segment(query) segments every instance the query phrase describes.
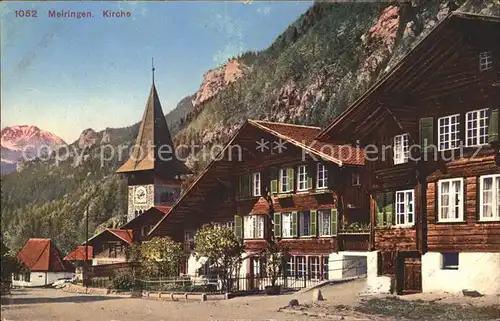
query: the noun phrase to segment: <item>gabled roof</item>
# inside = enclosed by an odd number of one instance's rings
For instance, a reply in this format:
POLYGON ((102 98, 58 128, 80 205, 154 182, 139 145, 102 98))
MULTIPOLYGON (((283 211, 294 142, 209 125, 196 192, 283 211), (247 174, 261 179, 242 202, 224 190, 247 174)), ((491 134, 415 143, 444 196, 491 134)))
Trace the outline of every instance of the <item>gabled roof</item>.
POLYGON ((129 158, 117 171, 117 173, 124 173, 147 170, 159 170, 163 173, 172 177, 183 174, 190 174, 191 172, 182 161, 178 160, 175 152, 175 148, 162 108, 154 83, 151 88, 150 92, 137 137, 129 158))
POLYGON ((61 272, 70 270, 62 261, 60 252, 50 239, 30 238, 17 255, 17 257, 29 271, 52 272, 61 272))
POLYGON ((224 166, 220 161, 220 155, 224 155, 230 146, 240 138, 244 134, 247 129, 255 128, 282 139, 323 159, 334 163, 340 166, 344 164, 359 166, 364 163, 364 155, 362 149, 350 146, 341 146, 317 141, 313 138, 321 131, 319 127, 308 126, 253 120, 247 120, 240 128, 223 149, 186 190, 184 194, 176 201, 170 210, 156 225, 149 234, 149 236, 161 236, 159 230, 168 223, 169 218, 174 215, 178 215, 181 210, 187 211, 191 211, 192 204, 188 205, 186 200, 193 199, 201 199, 195 195, 209 185, 213 185, 207 190, 214 190, 213 184, 223 184, 230 177, 223 177, 221 173, 212 173, 219 167, 224 166))
POLYGON ((153 206, 132 219, 119 228, 122 229, 131 229, 135 226, 146 223, 155 225, 170 211, 171 207, 169 206, 153 206))
POLYGON ((324 159, 337 164, 340 166, 344 165, 353 165, 360 166, 364 164, 364 153, 363 149, 349 145, 341 145, 325 141, 319 141, 315 139, 322 129, 315 127, 291 124, 267 122, 268 121, 249 120, 250 123, 270 133, 312 153, 324 159))
MULTIPOLYGON (((319 133, 316 138, 320 140, 324 140, 337 135, 341 127, 350 126, 356 126, 365 121, 374 122, 370 118, 371 112, 367 107, 379 106, 384 99, 415 90, 415 94, 425 96, 425 92, 418 92, 418 88, 422 83, 424 79, 428 81, 443 65, 444 60, 454 55, 464 46, 462 36, 466 33, 475 30, 478 34, 491 37, 498 35, 500 24, 500 17, 488 16, 458 12, 453 12, 444 19, 394 66, 389 72, 365 92, 346 110, 319 133)), ((482 80, 474 79, 474 75, 469 78, 456 79, 465 83, 469 86, 482 80)), ((411 99, 406 98, 403 103, 410 103, 411 99)), ((346 129, 347 135, 351 133, 352 129, 346 129)))
POLYGON ((132 244, 133 240, 133 231, 130 229, 114 229, 106 228, 105 230, 91 237, 88 241, 89 242, 107 233, 129 244, 132 244))
MULTIPOLYGON (((86 256, 85 255, 85 246, 78 246, 75 250, 64 257, 63 260, 68 261, 85 261, 86 256)), ((90 260, 93 258, 93 247, 89 245, 88 248, 87 255, 87 259, 90 260)))

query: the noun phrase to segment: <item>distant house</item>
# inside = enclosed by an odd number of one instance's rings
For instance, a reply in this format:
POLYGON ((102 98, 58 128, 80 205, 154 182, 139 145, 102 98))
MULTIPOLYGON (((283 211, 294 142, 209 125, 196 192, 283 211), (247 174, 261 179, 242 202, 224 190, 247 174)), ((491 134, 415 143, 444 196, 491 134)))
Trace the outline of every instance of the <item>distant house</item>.
POLYGON ((17 256, 20 261, 24 265, 25 271, 21 273, 17 273, 13 275, 13 285, 31 287, 48 285, 53 283, 59 279, 74 276, 74 270, 72 266, 64 262, 61 258, 61 254, 59 250, 50 239, 45 239, 33 238, 28 240, 17 256))
POLYGON ((86 260, 91 263, 92 262, 93 254, 93 248, 92 246, 88 246, 87 255, 85 255, 85 251, 86 247, 85 245, 77 247, 73 252, 72 252, 65 256, 63 259, 65 261, 72 262, 75 267, 85 265, 86 260))

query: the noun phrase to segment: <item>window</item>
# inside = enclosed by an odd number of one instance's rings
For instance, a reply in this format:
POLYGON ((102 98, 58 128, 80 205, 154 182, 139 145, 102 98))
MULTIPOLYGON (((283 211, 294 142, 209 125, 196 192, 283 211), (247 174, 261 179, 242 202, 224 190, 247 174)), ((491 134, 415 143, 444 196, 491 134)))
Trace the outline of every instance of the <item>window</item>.
POLYGON ((306 256, 296 256, 296 261, 297 275, 298 277, 302 277, 306 276, 307 272, 306 256))
POLYGON ((291 183, 290 185, 290 180, 289 175, 292 171, 288 168, 285 168, 280 170, 280 192, 282 193, 291 192, 293 187, 291 183))
POLYGON ((25 272, 23 275, 23 281, 28 282, 30 282, 30 277, 31 273, 29 272, 25 272))
POLYGON ((331 210, 320 210, 318 211, 319 215, 319 235, 322 236, 328 236, 332 235, 331 224, 331 210))
POLYGON ((257 172, 253 174, 253 184, 252 182, 253 188, 253 196, 261 196, 261 176, 260 172, 257 172))
POLYGON ((320 163, 318 163, 317 166, 317 180, 316 185, 317 189, 322 189, 327 188, 328 183, 327 170, 326 166, 320 163))
POLYGON ((460 143, 459 134, 459 114, 453 115, 445 117, 439 118, 438 122, 439 124, 439 151, 454 149, 459 147, 459 141, 460 143))
POLYGON ((292 223, 292 213, 282 213, 282 237, 291 237, 293 236, 292 223))
POLYGON ((480 71, 485 71, 493 68, 493 56, 492 51, 484 51, 486 52, 481 52, 479 56, 479 67, 480 71))
POLYGON ((360 183, 360 174, 357 172, 353 172, 351 176, 352 180, 352 186, 358 186, 362 185, 360 183))
POLYGON ((456 179, 452 179, 442 180, 438 182, 438 200, 439 214, 438 221, 442 222, 453 221, 463 221, 463 178, 458 178, 456 179))
POLYGON ((299 212, 299 236, 310 236, 310 212, 308 211, 301 211, 303 212, 299 212))
POLYGON ((488 114, 488 109, 477 110, 466 113, 466 146, 473 146, 484 145, 488 143, 488 123, 489 119, 488 114))
POLYGON ((287 276, 295 276, 295 266, 294 257, 290 255, 287 261, 286 269, 287 273, 287 276))
POLYGON ((408 226, 414 224, 414 190, 406 190, 402 191, 396 191, 396 225, 403 226, 408 226))
POLYGON ((247 239, 253 239, 264 238, 264 215, 249 215, 244 217, 244 238, 247 239))
POLYGON ((234 221, 230 221, 226 223, 225 226, 227 228, 234 231, 234 221))
POLYGON ((298 167, 298 172, 297 176, 298 180, 298 185, 297 187, 298 191, 305 191, 308 189, 307 182, 307 167, 304 165, 302 165, 298 167))
POLYGON ((451 270, 458 270, 459 262, 459 253, 442 253, 442 269, 451 270))
POLYGON ((321 276, 320 263, 320 257, 316 256, 310 256, 309 259, 310 274, 310 278, 314 280, 319 280, 321 276))
POLYGON ((394 164, 401 164, 406 163, 408 162, 409 154, 409 136, 406 132, 405 134, 395 136, 394 139, 394 164))
POLYGON ((480 177, 480 189, 479 193, 480 210, 480 220, 485 221, 500 220, 500 175, 489 175, 480 177))
POLYGON ((324 256, 322 257, 323 271, 323 280, 328 280, 329 276, 328 275, 329 269, 328 264, 329 258, 328 256, 324 256))
POLYGON ((20 274, 19 273, 15 273, 13 274, 13 278, 15 281, 19 281, 20 277, 20 274))

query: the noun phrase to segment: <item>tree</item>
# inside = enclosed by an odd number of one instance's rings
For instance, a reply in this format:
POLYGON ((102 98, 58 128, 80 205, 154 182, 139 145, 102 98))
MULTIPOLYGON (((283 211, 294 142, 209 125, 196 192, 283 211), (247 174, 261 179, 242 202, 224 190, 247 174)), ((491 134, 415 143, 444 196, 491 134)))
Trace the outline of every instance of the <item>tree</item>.
POLYGON ((181 244, 174 241, 168 237, 156 237, 139 244, 135 244, 127 250, 127 258, 129 261, 140 262, 141 269, 141 273, 149 277, 175 277, 179 276, 181 263, 185 257, 185 253, 181 244))
POLYGON ((288 250, 285 246, 279 243, 275 236, 274 229, 274 204, 271 191, 267 187, 265 192, 264 197, 268 204, 268 221, 272 223, 271 225, 270 223, 271 229, 268 235, 266 247, 261 253, 261 257, 265 263, 267 275, 270 279, 271 283, 271 287, 275 289, 278 278, 283 272, 283 265, 285 258, 289 255, 288 250))
POLYGON ((2 294, 9 291, 12 278, 12 274, 20 272, 22 269, 22 265, 16 257, 15 254, 4 245, 3 241, 0 241, 0 256, 1 254, 0 261, 1 266, 0 273, 0 291, 2 294))
POLYGON ((199 230, 196 234, 195 239, 195 251, 197 260, 204 256, 210 262, 215 269, 218 279, 220 279, 222 283, 222 289, 227 290, 231 287, 228 283, 228 276, 235 275, 239 270, 242 260, 242 256, 244 252, 244 246, 242 240, 238 238, 232 230, 228 228, 216 228, 208 225, 199 230))

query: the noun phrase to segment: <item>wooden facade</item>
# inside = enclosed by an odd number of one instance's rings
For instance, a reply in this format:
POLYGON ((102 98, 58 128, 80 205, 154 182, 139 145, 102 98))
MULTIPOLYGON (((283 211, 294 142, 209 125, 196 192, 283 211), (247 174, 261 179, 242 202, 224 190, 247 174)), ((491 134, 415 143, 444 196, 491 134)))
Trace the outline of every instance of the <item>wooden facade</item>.
MULTIPOLYGON (((368 189, 371 196, 372 248, 381 252, 379 259, 379 274, 395 276, 398 292, 422 291, 421 256, 428 252, 500 252, 500 224, 499 209, 490 207, 494 213, 491 219, 481 219, 481 194, 480 180, 487 178, 489 183, 500 174, 498 151, 498 111, 500 99, 500 20, 496 18, 454 13, 444 20, 385 77, 376 84, 335 121, 318 135, 318 139, 336 139, 345 142, 359 140, 366 153, 365 171, 370 173, 368 189), (408 147, 407 159, 400 160, 403 139, 408 147)), ((500 186, 493 183, 491 195, 499 195, 500 186)))

